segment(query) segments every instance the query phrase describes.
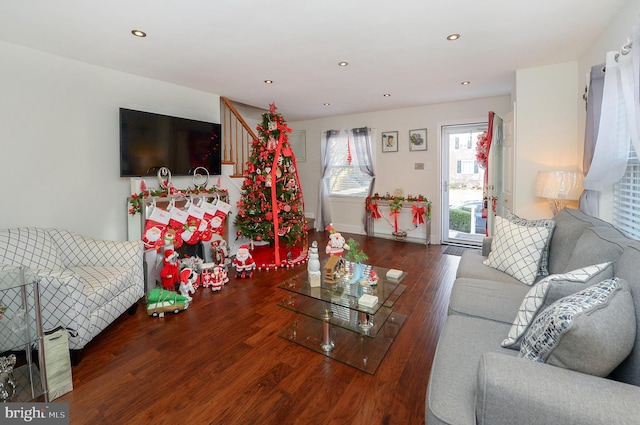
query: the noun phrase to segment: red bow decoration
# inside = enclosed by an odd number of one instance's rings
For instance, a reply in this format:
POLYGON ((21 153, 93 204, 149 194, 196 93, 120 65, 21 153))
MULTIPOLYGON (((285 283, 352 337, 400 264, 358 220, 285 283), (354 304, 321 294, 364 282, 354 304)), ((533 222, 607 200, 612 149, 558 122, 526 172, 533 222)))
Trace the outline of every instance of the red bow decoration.
POLYGON ((398 210, 393 210, 390 212, 390 216, 394 218, 394 231, 397 232, 398 232, 398 216, 400 211, 398 210))
POLYGON ((378 207, 377 203, 372 203, 368 205, 368 208, 371 213, 371 218, 374 219, 378 219, 382 217, 378 209, 378 207))
POLYGON ((413 223, 417 225, 419 224, 423 224, 424 223, 424 219, 423 217, 425 213, 425 208, 423 207, 418 207, 416 204, 412 205, 413 223))

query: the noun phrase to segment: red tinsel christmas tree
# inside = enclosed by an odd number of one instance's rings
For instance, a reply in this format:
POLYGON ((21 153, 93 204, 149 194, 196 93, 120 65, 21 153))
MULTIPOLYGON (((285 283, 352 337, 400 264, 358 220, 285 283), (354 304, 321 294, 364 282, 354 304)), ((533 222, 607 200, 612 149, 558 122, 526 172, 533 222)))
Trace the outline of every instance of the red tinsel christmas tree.
POLYGON ((304 213, 304 202, 297 171, 296 161, 287 136, 291 131, 280 113, 276 113, 276 105, 271 103, 269 112, 262 115, 262 123, 256 127, 260 138, 253 141, 251 154, 246 164, 241 200, 237 203, 238 211, 234 223, 241 235, 256 241, 270 241, 276 248, 276 263, 279 263, 278 252, 279 241, 283 240, 290 247, 305 241, 307 229, 304 213))

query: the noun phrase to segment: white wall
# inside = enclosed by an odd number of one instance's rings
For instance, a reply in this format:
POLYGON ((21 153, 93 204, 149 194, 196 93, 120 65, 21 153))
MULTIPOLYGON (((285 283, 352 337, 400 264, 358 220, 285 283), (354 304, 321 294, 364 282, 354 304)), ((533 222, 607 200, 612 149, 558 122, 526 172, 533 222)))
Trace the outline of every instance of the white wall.
POLYGON ((130 193, 130 179, 119 177, 119 106, 219 123, 219 96, 86 64, 0 41, 0 142, 3 162, 0 171, 0 227, 30 226, 61 227, 93 237, 124 240, 127 232, 126 198, 130 193))
POLYGON ((576 100, 578 91, 577 72, 577 62, 573 61, 564 63, 520 70, 516 71, 515 114, 516 118, 515 139, 515 170, 516 192, 514 198, 514 213, 527 218, 536 218, 551 217, 551 212, 546 199, 536 197, 534 191, 536 175, 538 171, 562 170, 577 170, 579 161, 577 157, 577 127, 576 100))
MULTIPOLYGON (((332 129, 336 130, 369 127, 375 130, 375 144, 374 155, 376 180, 374 192, 382 194, 402 189, 405 195, 416 195, 421 194, 428 197, 433 203, 432 212, 432 243, 440 243, 440 129, 442 125, 483 121, 487 120, 489 110, 503 116, 511 107, 510 95, 468 101, 447 103, 402 109, 341 116, 289 123, 293 130, 306 130, 306 163, 299 163, 299 173, 305 200, 305 208, 307 212, 315 213, 318 205, 321 162, 320 157, 321 135, 323 131, 332 129), (427 128, 428 151, 409 151, 408 130, 427 128), (382 153, 381 144, 381 133, 388 131, 399 131, 399 152, 382 153), (425 164, 425 170, 415 170, 414 165, 417 161, 425 164)), ((364 208, 364 200, 360 200, 355 204, 345 205, 342 199, 335 211, 333 221, 338 229, 348 231, 363 230, 361 219, 364 208)))

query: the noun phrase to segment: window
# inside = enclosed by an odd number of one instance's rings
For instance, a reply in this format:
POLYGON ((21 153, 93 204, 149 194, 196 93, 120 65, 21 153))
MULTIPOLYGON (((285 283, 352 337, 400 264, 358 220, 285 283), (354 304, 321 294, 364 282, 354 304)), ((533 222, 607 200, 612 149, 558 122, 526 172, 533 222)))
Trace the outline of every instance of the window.
POLYGON ((475 148, 475 147, 472 140, 472 134, 467 135, 465 134, 462 140, 461 140, 459 136, 455 136, 454 139, 454 149, 457 150, 466 150, 470 149, 475 148))
MULTIPOLYGON (((353 137, 350 136, 350 132, 343 131, 339 132, 335 132, 327 141, 325 157, 326 165, 326 171, 324 175, 324 179, 328 194, 331 196, 342 196, 365 197, 369 195, 369 189, 372 181, 372 177, 361 170, 361 166, 356 150, 353 137)), ((367 142, 370 140, 367 136, 367 142)))
POLYGON ((477 174, 479 171, 477 161, 473 160, 457 160, 457 174, 463 174, 470 175, 477 174))
POLYGON ((615 184, 614 188, 613 211, 613 224, 630 237, 636 239, 640 239, 640 162, 632 144, 627 167, 625 174, 619 182, 615 184))

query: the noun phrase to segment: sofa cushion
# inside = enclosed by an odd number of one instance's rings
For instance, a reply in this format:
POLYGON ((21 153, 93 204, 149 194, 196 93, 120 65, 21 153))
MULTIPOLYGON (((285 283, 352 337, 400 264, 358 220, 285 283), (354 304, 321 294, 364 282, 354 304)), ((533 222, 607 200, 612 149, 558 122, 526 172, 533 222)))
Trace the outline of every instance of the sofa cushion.
MULTIPOLYGON (((550 243, 549 252, 549 272, 553 274, 562 273, 579 267, 566 268, 576 243, 586 228, 595 226, 604 227, 612 227, 609 223, 594 217, 592 217, 576 209, 565 208, 558 213, 553 219, 555 223, 554 233, 550 243)), ((595 261, 589 264, 596 264, 595 261)))
POLYGON ((57 252, 57 246, 45 229, 39 228, 15 228, 0 230, 0 264, 4 264, 16 266, 23 266, 35 269, 56 270, 61 270, 65 267, 57 252))
POLYGON ((506 282, 500 282, 488 280, 465 278, 457 278, 453 286, 449 302, 449 314, 458 314, 489 319, 509 324, 513 323, 513 317, 530 287, 518 281, 506 282))
POLYGON ((453 315, 448 317, 442 330, 432 365, 426 403, 426 413, 428 425, 447 424, 474 425, 476 421, 475 414, 475 397, 477 381, 477 372, 479 360, 483 353, 490 352, 497 352, 516 357, 517 351, 500 348, 500 342, 509 328, 508 324, 477 318, 458 315, 453 315))
POLYGON ((542 362, 588 374, 604 377, 611 373, 628 355, 633 347, 636 331, 635 310, 629 289, 622 279, 614 278, 603 281, 557 301, 547 308, 536 318, 523 338, 519 356, 533 361, 542 362))
POLYGON ((543 250, 547 243, 550 233, 549 227, 532 227, 513 223, 502 217, 496 215, 496 232, 492 244, 492 249, 484 264, 506 273, 528 285, 532 285, 537 277, 543 250))
POLYGON ((550 275, 537 283, 530 289, 522 301, 515 319, 506 339, 500 344, 506 348, 519 349, 521 339, 538 313, 559 299, 599 282, 613 277, 613 263, 604 263, 587 267, 562 274, 550 275))
POLYGON ((634 348, 631 353, 612 374, 613 378, 619 381, 638 386, 640 386, 640 273, 638 272, 640 263, 640 243, 632 241, 633 245, 627 246, 615 266, 615 275, 620 278, 625 280, 631 292, 634 302, 636 313, 636 332, 634 348))
POLYGON ((555 225, 555 221, 547 219, 531 220, 522 218, 510 212, 507 217, 509 221, 518 225, 532 227, 545 227, 550 231, 545 245, 543 249, 538 274, 542 276, 549 276, 548 265, 549 247, 555 225))
POLYGON ((621 232, 611 227, 592 227, 586 229, 577 241, 567 264, 567 271, 573 270, 595 264, 616 261, 622 253, 626 245, 630 240, 624 236, 621 232))
POLYGON ((477 250, 465 250, 462 254, 456 273, 456 278, 469 278, 501 282, 523 284, 519 280, 507 274, 482 263, 488 258, 481 255, 481 252, 477 250))
MULTIPOLYGON (((128 288, 137 280, 133 269, 126 267, 112 267, 86 266, 84 267, 74 267, 69 270, 81 277, 84 283, 88 309, 92 313, 102 306, 106 305, 116 298, 128 288)), ((129 304, 126 308, 130 307, 129 304)))

